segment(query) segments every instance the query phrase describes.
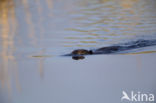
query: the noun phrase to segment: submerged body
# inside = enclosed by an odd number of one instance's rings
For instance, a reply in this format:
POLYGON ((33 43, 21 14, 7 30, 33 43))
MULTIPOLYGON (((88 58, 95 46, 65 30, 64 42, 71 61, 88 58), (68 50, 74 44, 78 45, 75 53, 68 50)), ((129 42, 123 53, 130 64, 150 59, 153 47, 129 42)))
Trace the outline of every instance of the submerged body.
POLYGON ((108 54, 117 53, 121 51, 124 51, 134 49, 145 47, 149 46, 156 45, 156 40, 136 40, 138 41, 133 41, 128 43, 116 45, 105 47, 104 47, 97 49, 93 50, 79 49, 73 51, 69 54, 65 55, 68 56, 72 56, 72 58, 76 60, 83 59, 85 58, 84 55, 88 55, 99 54, 108 54))

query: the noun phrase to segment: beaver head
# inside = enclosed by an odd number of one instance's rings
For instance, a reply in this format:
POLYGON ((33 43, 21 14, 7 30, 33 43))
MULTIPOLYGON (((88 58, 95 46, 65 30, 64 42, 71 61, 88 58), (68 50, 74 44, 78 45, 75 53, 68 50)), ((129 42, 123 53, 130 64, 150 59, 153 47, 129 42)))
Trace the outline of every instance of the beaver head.
POLYGON ((76 49, 78 50, 75 50, 71 53, 74 55, 87 55, 92 54, 94 53, 90 50, 80 49, 76 49))

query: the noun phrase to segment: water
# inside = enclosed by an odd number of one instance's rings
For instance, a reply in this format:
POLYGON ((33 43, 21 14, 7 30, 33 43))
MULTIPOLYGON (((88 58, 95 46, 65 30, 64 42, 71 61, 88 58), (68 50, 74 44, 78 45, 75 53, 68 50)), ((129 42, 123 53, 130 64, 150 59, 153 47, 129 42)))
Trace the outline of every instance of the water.
POLYGON ((155 60, 156 56, 156 46, 148 47, 130 51, 127 53, 116 55, 103 55, 87 56, 85 60, 75 61, 71 59, 71 57, 60 56, 69 53, 73 50, 81 48, 88 49, 92 49, 115 44, 128 42, 133 40, 144 39, 156 39, 156 0, 77 0, 0 0, 0 103, 77 103, 95 103, 97 102, 102 103, 107 102, 111 103, 120 102, 123 90, 130 92, 131 90, 155 94, 155 81, 156 83, 155 75, 156 69, 155 71, 156 64, 155 60))

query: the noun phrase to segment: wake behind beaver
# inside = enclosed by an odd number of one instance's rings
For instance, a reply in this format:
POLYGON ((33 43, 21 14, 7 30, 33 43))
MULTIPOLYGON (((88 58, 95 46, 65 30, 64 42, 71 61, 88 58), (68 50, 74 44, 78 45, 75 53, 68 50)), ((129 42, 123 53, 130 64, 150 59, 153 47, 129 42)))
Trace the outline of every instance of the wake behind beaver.
POLYGON ((85 57, 85 55, 89 55, 102 54, 109 54, 118 53, 122 51, 132 50, 133 49, 142 48, 144 47, 156 45, 156 40, 145 40, 141 39, 139 40, 126 43, 118 44, 119 45, 114 45, 106 47, 99 48, 94 50, 78 49, 73 51, 69 54, 64 55, 67 56, 73 56, 71 57, 75 60, 84 59, 85 57))

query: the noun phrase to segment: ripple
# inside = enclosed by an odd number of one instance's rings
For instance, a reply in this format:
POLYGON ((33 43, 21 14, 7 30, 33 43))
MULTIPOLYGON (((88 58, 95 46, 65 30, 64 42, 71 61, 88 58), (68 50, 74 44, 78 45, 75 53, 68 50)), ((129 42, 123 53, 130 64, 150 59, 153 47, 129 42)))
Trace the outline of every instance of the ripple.
POLYGON ((110 41, 115 42, 113 41, 118 41, 119 43, 122 39, 125 40, 131 38, 136 38, 137 35, 142 36, 146 35, 150 36, 156 33, 156 15, 155 8, 154 4, 156 3, 154 0, 151 0, 151 2, 147 2, 146 0, 129 0, 123 1, 125 0, 119 0, 118 2, 114 0, 109 0, 91 1, 85 0, 85 4, 80 1, 74 6, 78 7, 77 11, 75 13, 71 14, 71 21, 75 24, 70 28, 65 29, 70 33, 71 31, 71 35, 69 35, 64 39, 70 40, 70 38, 75 38, 76 36, 77 43, 71 45, 76 46, 78 42, 82 43, 80 39, 85 39, 84 46, 87 41, 89 40, 87 38, 83 38, 82 35, 87 37, 92 38, 92 42, 97 43, 96 45, 98 46, 100 41, 102 46, 103 45, 110 43, 110 41), (103 41, 101 41, 103 38, 107 38, 103 41))

